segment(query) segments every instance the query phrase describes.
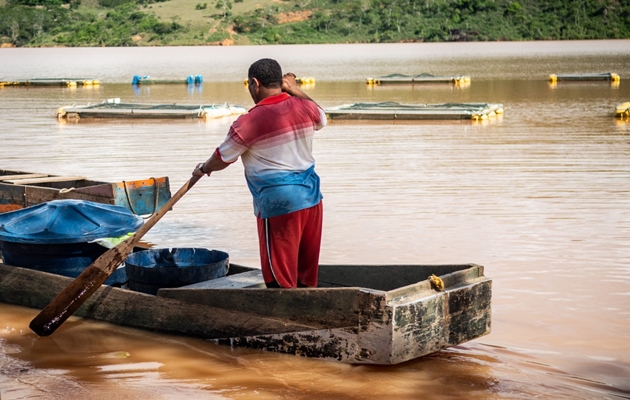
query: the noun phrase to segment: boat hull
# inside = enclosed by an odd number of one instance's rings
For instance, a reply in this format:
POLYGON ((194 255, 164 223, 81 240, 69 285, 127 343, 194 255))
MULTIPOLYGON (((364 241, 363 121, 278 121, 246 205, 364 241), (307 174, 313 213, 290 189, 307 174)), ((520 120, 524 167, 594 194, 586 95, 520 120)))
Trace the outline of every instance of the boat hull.
MULTIPOLYGON (((212 339, 219 343, 340 361, 355 364, 397 364, 489 334, 491 322, 491 280, 483 275, 483 267, 476 264, 432 266, 421 265, 393 266, 320 265, 319 288, 281 289, 265 289, 260 270, 232 264, 227 277, 174 289, 161 289, 156 296, 119 288, 103 286, 76 312, 77 316, 145 329, 212 339), (434 273, 441 277, 445 287, 443 291, 436 290, 426 276, 434 273)), ((0 301, 40 309, 46 306, 73 279, 43 272, 0 264, 0 301)))

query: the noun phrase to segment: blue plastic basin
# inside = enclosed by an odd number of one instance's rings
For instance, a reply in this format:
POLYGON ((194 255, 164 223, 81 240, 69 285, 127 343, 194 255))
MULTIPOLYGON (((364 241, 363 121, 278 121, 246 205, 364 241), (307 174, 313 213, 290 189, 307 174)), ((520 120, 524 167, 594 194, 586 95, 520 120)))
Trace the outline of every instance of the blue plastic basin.
POLYGON ((222 277, 227 274, 229 266, 229 257, 226 252, 201 248, 164 248, 145 250, 130 254, 125 261, 129 289, 155 295, 160 288, 171 288, 185 286, 191 284, 222 277))

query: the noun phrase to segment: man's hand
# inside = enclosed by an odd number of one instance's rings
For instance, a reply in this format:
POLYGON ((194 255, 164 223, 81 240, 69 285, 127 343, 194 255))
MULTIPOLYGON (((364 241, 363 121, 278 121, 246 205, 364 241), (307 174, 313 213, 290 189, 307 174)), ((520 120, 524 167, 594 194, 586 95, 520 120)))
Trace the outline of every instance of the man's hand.
POLYGON ((282 91, 287 93, 293 96, 312 101, 315 102, 310 97, 303 92, 299 86, 296 81, 296 75, 290 72, 283 75, 282 87, 282 91))
POLYGON ((206 163, 199 163, 193 171, 192 174, 194 176, 202 177, 205 175, 206 175, 210 176, 211 172, 206 173, 203 169, 205 164, 206 163))
POLYGON ((197 164, 195 168, 192 173, 193 176, 201 177, 205 175, 210 176, 212 172, 219 171, 224 169, 231 164, 225 162, 221 160, 220 156, 218 156, 218 148, 212 155, 209 159, 202 163, 197 164))
POLYGON ((296 75, 290 72, 283 75, 282 87, 282 91, 287 93, 291 95, 296 95, 296 93, 301 92, 301 90, 298 85, 296 81, 296 75))

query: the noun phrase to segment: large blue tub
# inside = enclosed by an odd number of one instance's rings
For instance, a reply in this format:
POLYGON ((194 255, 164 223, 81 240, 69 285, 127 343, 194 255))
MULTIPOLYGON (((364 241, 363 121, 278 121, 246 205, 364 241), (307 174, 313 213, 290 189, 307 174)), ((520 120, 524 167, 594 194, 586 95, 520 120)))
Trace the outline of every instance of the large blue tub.
MULTIPOLYGON (((71 277, 77 276, 108 249, 96 243, 89 243, 96 239, 121 236, 130 232, 135 232, 143 223, 143 219, 123 207, 80 200, 57 200, 10 212, 0 214, 0 247, 4 264, 34 269, 71 277)), ((124 266, 114 272, 105 283, 111 285, 123 285, 127 279, 124 266)))

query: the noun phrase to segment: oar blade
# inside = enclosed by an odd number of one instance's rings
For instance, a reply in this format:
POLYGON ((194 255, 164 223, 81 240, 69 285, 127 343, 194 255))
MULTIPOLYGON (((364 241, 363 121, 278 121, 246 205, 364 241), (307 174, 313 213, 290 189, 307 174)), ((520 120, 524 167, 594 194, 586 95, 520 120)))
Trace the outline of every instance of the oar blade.
POLYGON ((193 176, 150 218, 136 232, 132 237, 105 252, 78 276, 43 309, 31 322, 29 326, 36 333, 41 336, 47 336, 51 334, 85 302, 105 281, 126 258, 146 232, 154 226, 193 185, 199 180, 201 176, 193 176))
POLYGON ((132 238, 107 251, 103 254, 88 267, 78 276, 62 291, 32 320, 29 326, 34 332, 40 336, 47 336, 51 334, 71 316, 107 279, 116 268, 121 265, 133 248, 134 241, 132 238))

